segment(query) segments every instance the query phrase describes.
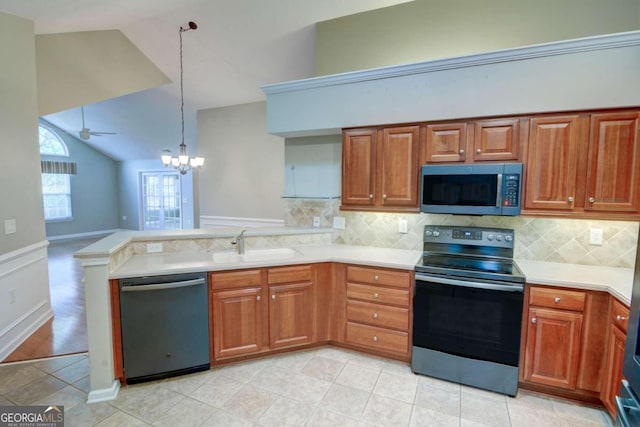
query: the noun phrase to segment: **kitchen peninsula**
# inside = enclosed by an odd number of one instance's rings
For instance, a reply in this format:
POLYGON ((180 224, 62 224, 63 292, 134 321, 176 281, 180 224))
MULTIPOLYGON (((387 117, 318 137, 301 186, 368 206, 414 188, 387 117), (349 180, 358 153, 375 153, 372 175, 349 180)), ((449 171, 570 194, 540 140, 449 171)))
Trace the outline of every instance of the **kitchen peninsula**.
MULTIPOLYGON (((321 289, 318 293, 318 312, 333 309, 332 314, 338 314, 331 325, 322 327, 322 332, 314 344, 334 342, 372 352, 381 347, 380 354, 403 359, 401 354, 387 351, 399 343, 407 346, 410 333, 362 326, 345 344, 346 300, 345 284, 347 280, 355 282, 354 290, 375 286, 374 274, 367 285, 366 273, 381 271, 390 275, 375 274, 384 288, 394 291, 393 296, 404 291, 409 298, 412 290, 414 266, 421 255, 421 251, 336 244, 332 242, 332 229, 283 227, 270 229, 250 229, 246 234, 247 252, 271 248, 288 248, 292 250, 282 257, 240 260, 232 258, 214 260, 214 254, 232 254, 234 249, 230 243, 240 230, 223 229, 146 232, 124 232, 113 234, 74 254, 84 265, 85 276, 91 388, 88 402, 96 402, 116 398, 120 386, 114 360, 110 280, 125 278, 191 272, 206 272, 211 275, 228 271, 245 271, 277 267, 304 265, 324 268, 317 285, 321 289), (375 345, 380 347, 366 347, 359 339, 369 329, 386 332, 375 345), (338 307, 330 307, 337 301, 338 307)), ((631 297, 632 270, 626 269, 517 260, 530 284, 606 292, 628 305, 631 297)), ((410 299, 404 305, 410 317, 410 299)))

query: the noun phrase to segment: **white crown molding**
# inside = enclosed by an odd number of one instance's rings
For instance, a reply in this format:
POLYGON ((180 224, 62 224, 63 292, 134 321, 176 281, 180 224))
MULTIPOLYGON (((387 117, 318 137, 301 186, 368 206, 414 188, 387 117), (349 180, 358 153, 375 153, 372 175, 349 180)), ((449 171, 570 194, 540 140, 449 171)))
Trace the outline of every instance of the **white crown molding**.
POLYGON ((591 51, 640 45, 640 31, 629 32, 601 35, 500 50, 489 52, 427 61, 416 63, 370 69, 273 84, 260 86, 264 93, 268 95, 354 83, 368 81, 441 71, 537 58, 571 54, 591 51))

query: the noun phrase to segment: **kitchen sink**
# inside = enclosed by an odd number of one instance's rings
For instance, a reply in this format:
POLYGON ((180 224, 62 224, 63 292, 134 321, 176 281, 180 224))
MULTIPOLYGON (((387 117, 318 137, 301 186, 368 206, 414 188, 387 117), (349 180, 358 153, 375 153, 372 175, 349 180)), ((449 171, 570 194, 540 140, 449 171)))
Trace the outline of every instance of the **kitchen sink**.
POLYGON ((243 254, 239 254, 235 252, 218 252, 213 254, 213 261, 217 263, 229 263, 252 262, 286 259, 297 257, 302 255, 301 253, 291 248, 273 248, 271 249, 264 249, 248 250, 243 254))

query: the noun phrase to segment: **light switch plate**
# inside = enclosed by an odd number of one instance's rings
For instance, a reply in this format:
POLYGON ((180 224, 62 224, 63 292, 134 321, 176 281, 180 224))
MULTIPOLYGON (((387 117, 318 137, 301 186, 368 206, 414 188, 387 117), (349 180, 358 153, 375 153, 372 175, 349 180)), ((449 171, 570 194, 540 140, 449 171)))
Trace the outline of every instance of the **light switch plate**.
POLYGON ((320 217, 318 216, 314 216, 313 219, 313 227, 320 227, 320 217))
POLYGON ((407 219, 403 218, 401 218, 399 219, 398 228, 398 232, 401 233, 405 234, 408 233, 408 223, 407 219))
POLYGON ((16 228, 16 220, 14 219, 7 219, 4 221, 5 235, 13 234, 16 233, 17 229, 16 228))
POLYGON ((345 229, 345 218, 343 217, 335 216, 337 217, 333 217, 333 228, 338 229, 345 229))
POLYGON ((599 245, 597 246, 603 245, 603 230, 598 228, 591 228, 590 231, 590 235, 589 244, 592 245, 599 245))

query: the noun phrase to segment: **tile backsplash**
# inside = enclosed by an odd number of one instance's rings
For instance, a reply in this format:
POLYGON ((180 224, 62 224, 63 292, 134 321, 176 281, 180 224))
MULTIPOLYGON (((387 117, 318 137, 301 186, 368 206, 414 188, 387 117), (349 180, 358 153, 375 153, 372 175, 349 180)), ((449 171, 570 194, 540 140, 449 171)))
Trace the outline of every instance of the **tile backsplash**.
POLYGON ((426 224, 445 225, 479 226, 514 229, 516 238, 515 259, 521 259, 590 265, 629 268, 634 267, 639 226, 639 222, 627 221, 613 221, 522 217, 462 216, 431 214, 406 214, 339 211, 340 199, 287 199, 285 203, 285 226, 312 226, 314 216, 320 216, 320 227, 331 227, 335 216, 343 216, 346 221, 346 229, 333 231, 333 242, 335 243, 422 250, 422 231, 426 224), (602 229, 604 238, 602 246, 589 245, 590 228, 602 229), (408 233, 404 234, 398 233, 398 222, 402 218, 408 221, 408 233))

